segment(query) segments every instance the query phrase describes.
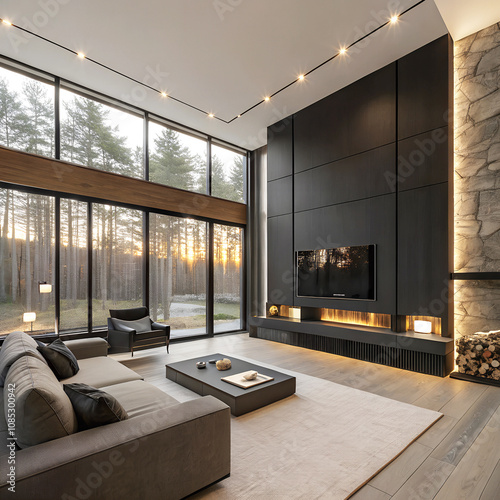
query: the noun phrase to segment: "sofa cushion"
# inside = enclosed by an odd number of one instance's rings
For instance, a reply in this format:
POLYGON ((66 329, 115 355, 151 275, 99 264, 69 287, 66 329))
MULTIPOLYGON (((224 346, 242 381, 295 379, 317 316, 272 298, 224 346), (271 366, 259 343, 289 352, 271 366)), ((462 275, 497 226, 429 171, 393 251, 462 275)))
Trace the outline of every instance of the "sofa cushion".
POLYGON ((151 325, 151 320, 149 316, 148 316, 132 321, 123 320, 114 318, 111 319, 115 329, 120 330, 120 327, 124 326, 132 329, 136 331, 136 333, 147 332, 151 331, 152 326, 151 325))
POLYGON ((55 339, 52 343, 48 345, 38 342, 38 349, 41 353, 56 376, 59 380, 71 377, 79 371, 79 366, 76 358, 69 348, 59 339, 55 339))
POLYGON ((76 384, 64 384, 63 389, 70 399, 77 417, 79 430, 84 430, 99 426, 117 422, 128 418, 127 413, 119 402, 111 395, 99 389, 90 386, 86 384, 74 383, 76 384))
MULTIPOLYGON (((66 436, 77 431, 77 420, 71 402, 53 373, 45 362, 33 356, 23 356, 12 365, 6 377, 5 386, 9 388, 9 384, 15 384, 16 408, 16 430, 17 444, 22 448, 28 447, 54 439, 66 436)), ((5 399, 9 391, 4 391, 4 408, 5 418, 7 418, 7 405, 5 399)))
POLYGON ((22 356, 31 356, 45 362, 44 358, 37 349, 37 344, 35 340, 27 334, 23 332, 13 332, 8 334, 2 345, 0 352, 0 387, 4 387, 5 378, 10 367, 22 356))
POLYGON ((83 359, 79 361, 80 371, 74 376, 64 380, 64 384, 79 383, 83 383, 98 388, 121 383, 133 380, 142 380, 142 377, 132 370, 112 358, 99 356, 94 358, 83 359))
POLYGON ((107 342, 104 338, 96 337, 91 338, 87 338, 72 340, 67 340, 64 342, 74 355, 77 360, 99 356, 107 356, 109 346, 107 342))
POLYGON ((177 400, 156 387, 144 381, 132 381, 100 388, 117 399, 126 411, 129 417, 132 418, 174 405, 179 404, 177 400))

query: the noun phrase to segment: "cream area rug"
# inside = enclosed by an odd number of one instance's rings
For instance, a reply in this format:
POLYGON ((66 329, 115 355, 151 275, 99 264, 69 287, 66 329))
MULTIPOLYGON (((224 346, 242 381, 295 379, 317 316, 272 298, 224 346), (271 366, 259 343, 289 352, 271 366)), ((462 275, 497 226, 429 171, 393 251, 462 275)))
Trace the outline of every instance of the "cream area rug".
MULTIPOLYGON (((198 499, 288 499, 344 499, 350 496, 393 460, 442 416, 442 414, 320 379, 261 363, 255 363, 295 376, 297 381, 296 395, 231 420, 232 448, 231 477, 191 497, 198 499)), ((184 400, 199 396, 186 389, 180 392, 176 383, 175 398, 184 400)), ((251 362, 255 361, 238 356, 251 362)))

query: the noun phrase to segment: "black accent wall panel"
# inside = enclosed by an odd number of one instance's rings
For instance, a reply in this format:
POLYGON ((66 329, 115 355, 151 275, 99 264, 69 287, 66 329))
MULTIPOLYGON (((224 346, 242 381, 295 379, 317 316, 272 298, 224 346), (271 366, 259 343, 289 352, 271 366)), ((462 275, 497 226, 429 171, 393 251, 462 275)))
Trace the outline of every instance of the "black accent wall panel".
POLYGON ((294 305, 317 307, 323 307, 361 311, 395 314, 396 290, 396 194, 390 194, 369 199, 296 213, 294 227, 295 251, 321 248, 373 244, 377 245, 377 301, 366 301, 343 299, 328 299, 297 297, 294 305))
POLYGON ((400 141, 398 145, 399 150, 398 163, 398 187, 399 191, 403 191, 448 181, 449 171, 449 148, 448 127, 444 127, 400 141))
POLYGON ((294 115, 294 172, 298 172, 372 149, 396 141, 396 63, 393 63, 348 86, 301 111, 294 115))
POLYGON ((447 289, 449 281, 448 252, 448 183, 444 183, 400 193, 398 199, 398 301, 398 314, 409 314, 429 316, 446 316, 447 308, 447 289))
POLYGON ((293 305, 294 299, 294 293, 293 278, 294 274, 293 251, 293 239, 292 214, 268 218, 268 301, 272 303, 283 305, 293 305))
POLYGON ((267 186, 268 208, 268 217, 270 217, 292 213, 293 208, 292 201, 292 175, 268 182, 267 186))
POLYGON ((370 151, 295 174, 294 183, 294 203, 296 212, 351 201, 387 194, 395 191, 396 187, 394 183, 395 175, 395 164, 396 148, 394 143, 370 151))
POLYGON ((452 49, 449 36, 446 35, 411 53, 398 61, 398 139, 402 139, 448 125, 448 113, 451 117, 453 109, 449 109, 450 83, 449 73, 452 54, 452 49))
POLYGON ((293 117, 288 117, 276 123, 268 128, 268 181, 273 180, 293 174, 293 117))

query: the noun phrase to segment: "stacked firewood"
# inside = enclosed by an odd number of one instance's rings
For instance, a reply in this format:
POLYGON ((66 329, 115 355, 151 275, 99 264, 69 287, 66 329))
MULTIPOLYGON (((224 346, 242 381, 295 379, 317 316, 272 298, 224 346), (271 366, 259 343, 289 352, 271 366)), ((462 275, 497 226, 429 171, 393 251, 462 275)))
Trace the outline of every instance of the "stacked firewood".
POLYGON ((459 338, 456 342, 458 355, 456 361, 459 373, 497 380, 500 380, 500 330, 487 333, 481 332, 459 338))

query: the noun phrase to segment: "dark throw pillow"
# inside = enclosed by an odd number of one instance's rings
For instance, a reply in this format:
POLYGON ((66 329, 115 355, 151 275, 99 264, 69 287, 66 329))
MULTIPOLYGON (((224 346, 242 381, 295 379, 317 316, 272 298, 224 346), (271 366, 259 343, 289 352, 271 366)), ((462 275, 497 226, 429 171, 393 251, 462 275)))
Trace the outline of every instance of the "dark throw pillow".
POLYGON ((57 339, 50 344, 46 345, 38 341, 37 340, 38 345, 37 349, 39 350, 56 376, 59 380, 71 377, 76 374, 79 370, 77 359, 73 354, 60 339, 57 339))
POLYGON ((70 399, 77 417, 79 431, 127 419, 128 415, 120 403, 112 396, 105 392, 85 384, 77 383, 72 384, 63 384, 64 390, 70 399))

